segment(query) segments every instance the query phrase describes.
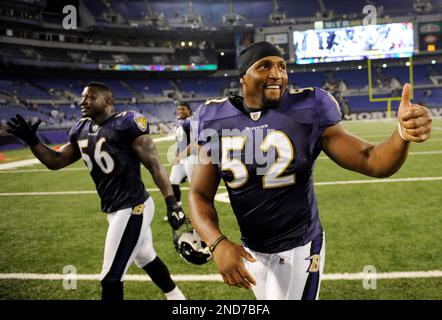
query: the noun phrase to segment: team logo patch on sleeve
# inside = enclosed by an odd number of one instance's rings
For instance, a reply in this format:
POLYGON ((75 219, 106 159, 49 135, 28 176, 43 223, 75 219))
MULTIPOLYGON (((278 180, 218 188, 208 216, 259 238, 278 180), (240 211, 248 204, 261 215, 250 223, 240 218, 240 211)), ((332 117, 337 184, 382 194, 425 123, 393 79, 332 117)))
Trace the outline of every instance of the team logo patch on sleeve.
POLYGON ((141 131, 146 131, 148 124, 147 125, 147 120, 145 116, 141 114, 136 114, 134 118, 134 120, 136 124, 141 131))

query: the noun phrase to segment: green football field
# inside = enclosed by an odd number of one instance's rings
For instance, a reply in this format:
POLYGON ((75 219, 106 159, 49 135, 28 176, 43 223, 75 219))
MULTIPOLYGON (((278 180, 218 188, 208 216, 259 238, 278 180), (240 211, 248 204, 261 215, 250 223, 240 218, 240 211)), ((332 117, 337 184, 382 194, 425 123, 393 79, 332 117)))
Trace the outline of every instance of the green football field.
MULTIPOLYGON (((316 163, 315 180, 320 213, 326 236, 326 253, 325 276, 321 286, 320 299, 442 299, 442 119, 434 119, 432 139, 422 144, 412 144, 408 160, 398 173, 386 179, 377 180, 344 170, 338 167, 322 153, 316 163), (367 267, 376 270, 377 280, 364 281, 360 273, 367 267)), ((65 266, 73 266, 78 275, 96 275, 100 273, 107 222, 105 214, 100 212, 99 200, 89 173, 81 160, 66 169, 54 172, 47 170, 40 164, 0 171, 0 299, 100 299, 100 284, 98 280, 77 280, 76 288, 64 286, 62 278, 65 266), (48 280, 51 274, 57 280, 48 280)), ((188 299, 221 299, 244 300, 254 299, 253 292, 228 286, 218 280, 216 267, 213 262, 200 266, 189 265, 181 259, 173 247, 170 226, 163 220, 165 205, 159 192, 154 189, 151 193, 156 205, 156 213, 152 226, 156 251, 165 262, 188 299), (214 275, 208 279, 202 275, 214 275)), ((395 121, 343 122, 350 131, 372 142, 380 142, 396 129, 395 121)), ((125 281, 125 299, 164 299, 164 295, 151 281, 125 281)), ((239 233, 233 213, 227 203, 216 202, 223 232, 231 239, 239 241, 239 233)), ((30 150, 24 149, 1 153, 7 158, 0 164, 33 158, 30 150)), ((163 163, 169 172, 166 155, 173 142, 157 142, 157 148, 163 163)), ((143 169, 143 179, 147 188, 156 189, 147 171, 143 169)), ((185 211, 187 208, 187 184, 183 184, 182 194, 185 211)), ((128 275, 143 275, 144 271, 137 269, 134 264, 129 270, 128 275)), ((221 187, 220 193, 227 191, 221 187)))

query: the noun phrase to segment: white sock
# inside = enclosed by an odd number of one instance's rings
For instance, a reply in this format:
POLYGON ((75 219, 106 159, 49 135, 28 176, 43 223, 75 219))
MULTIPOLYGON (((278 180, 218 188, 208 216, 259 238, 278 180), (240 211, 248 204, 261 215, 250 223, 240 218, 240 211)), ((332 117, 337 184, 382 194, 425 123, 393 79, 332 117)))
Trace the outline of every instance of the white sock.
POLYGON ((165 293, 167 300, 186 300, 185 296, 184 295, 180 289, 176 286, 173 290, 167 293, 165 293))

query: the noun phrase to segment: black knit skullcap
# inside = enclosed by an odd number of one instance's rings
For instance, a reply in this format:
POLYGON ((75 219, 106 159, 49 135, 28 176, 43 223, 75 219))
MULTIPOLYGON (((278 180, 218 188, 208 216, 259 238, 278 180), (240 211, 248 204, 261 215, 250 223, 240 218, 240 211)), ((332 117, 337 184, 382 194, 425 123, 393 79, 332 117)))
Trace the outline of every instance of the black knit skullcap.
POLYGON ((239 77, 242 77, 250 67, 257 61, 265 57, 270 56, 278 56, 284 58, 280 51, 272 44, 266 41, 262 41, 253 44, 241 51, 239 61, 240 59, 239 68, 239 77))

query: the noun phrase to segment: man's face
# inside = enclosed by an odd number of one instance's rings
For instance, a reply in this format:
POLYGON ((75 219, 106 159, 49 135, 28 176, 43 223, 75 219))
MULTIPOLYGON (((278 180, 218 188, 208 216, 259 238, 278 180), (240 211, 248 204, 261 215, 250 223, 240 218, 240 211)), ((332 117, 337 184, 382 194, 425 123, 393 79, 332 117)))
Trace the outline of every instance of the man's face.
POLYGON ((278 105, 281 97, 286 91, 288 83, 288 79, 285 60, 280 57, 276 56, 269 56, 261 59, 254 63, 247 71, 241 79, 243 94, 245 99, 251 107, 274 107, 278 105))
POLYGON ((190 116, 190 110, 185 106, 178 106, 176 110, 176 112, 178 119, 184 119, 190 116))
POLYGON ((85 87, 82 93, 81 100, 81 112, 83 117, 89 117, 93 119, 102 114, 105 110, 108 105, 107 99, 107 95, 100 90, 93 87, 85 87))

